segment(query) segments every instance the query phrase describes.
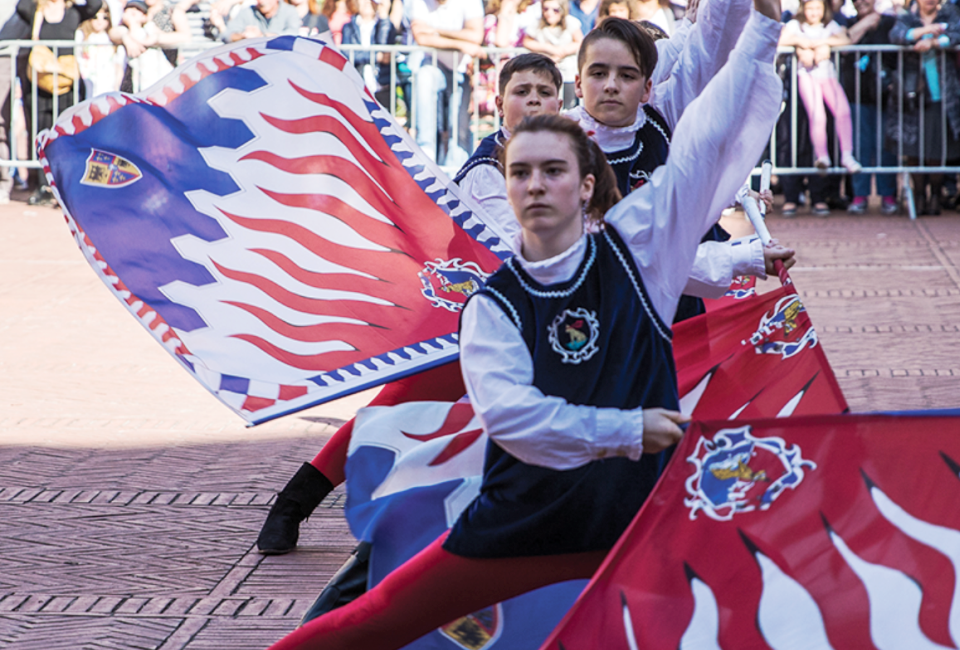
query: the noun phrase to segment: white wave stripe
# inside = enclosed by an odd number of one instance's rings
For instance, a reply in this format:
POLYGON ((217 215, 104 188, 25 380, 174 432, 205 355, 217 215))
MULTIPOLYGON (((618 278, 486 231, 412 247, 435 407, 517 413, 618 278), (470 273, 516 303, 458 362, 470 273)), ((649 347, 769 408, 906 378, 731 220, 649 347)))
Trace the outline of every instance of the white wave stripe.
POLYGON ((833 650, 828 639, 821 611, 812 596, 795 580, 780 569, 771 559, 760 552, 756 552, 755 557, 761 569, 763 585, 757 617, 760 630, 772 650, 833 650))
POLYGON ((955 644, 960 644, 960 531, 928 523, 909 514, 876 486, 871 486, 870 494, 880 513, 893 525, 906 535, 917 541, 938 551, 947 557, 953 566, 955 575, 954 588, 949 620, 949 630, 955 644))
MULTIPOLYGON (((332 109, 317 104, 304 97, 287 84, 272 84, 248 93, 229 89, 209 101, 212 108, 224 119, 242 119, 255 137, 237 150, 214 147, 201 151, 210 167, 230 173, 240 190, 222 198, 203 191, 190 192, 188 198, 197 210, 217 220, 229 237, 210 243, 187 235, 173 241, 183 257, 206 267, 217 281, 200 287, 175 282, 160 288, 170 299, 202 314, 210 327, 179 334, 188 348, 226 374, 246 376, 253 365, 261 369, 263 378, 280 383, 297 383, 317 373, 294 367, 234 336, 250 333, 285 351, 305 357, 353 349, 341 340, 309 341, 291 339, 263 323, 257 316, 229 303, 250 304, 298 328, 333 323, 364 324, 355 318, 310 313, 285 305, 242 281, 227 279, 213 264, 251 272, 297 296, 317 300, 350 300, 387 306, 390 302, 361 293, 308 286, 253 250, 263 248, 282 254, 306 271, 314 273, 345 273, 363 277, 369 274, 332 263, 288 236, 251 230, 221 215, 221 210, 244 217, 282 219, 321 234, 334 245, 372 251, 386 250, 382 245, 369 240, 336 217, 316 210, 282 205, 257 188, 262 187, 281 193, 330 194, 380 223, 392 223, 344 180, 325 174, 290 174, 258 160, 241 160, 246 154, 264 149, 266 143, 288 158, 321 153, 343 157, 345 164, 359 164, 350 149, 329 133, 288 134, 271 125, 262 115, 291 120, 326 114, 336 118, 374 158, 376 154, 344 119, 332 109)), ((280 58, 290 59, 293 82, 310 91, 322 90, 364 117, 368 108, 350 88, 337 86, 335 72, 325 70, 323 78, 316 78, 316 69, 297 67, 298 55, 276 53, 245 64, 270 80, 269 68, 280 58)))
POLYGON ((733 420, 737 418, 752 402, 752 400, 747 402, 736 410, 729 416, 728 420, 733 420))
POLYGON ((680 641, 679 650, 722 650, 718 640, 719 632, 719 617, 718 608, 715 596, 709 586, 697 577, 693 577, 690 584, 694 602, 694 611, 690 621, 680 641))
POLYGON ((780 410, 776 416, 778 418, 791 416, 805 394, 806 390, 802 390, 790 399, 784 407, 780 410))
POLYGON ((624 630, 629 650, 639 650, 634 630, 632 619, 627 601, 621 593, 622 602, 624 630))
POLYGON ((932 649, 943 650, 947 647, 933 642, 922 633, 918 621, 922 598, 922 591, 915 581, 898 570, 865 561, 854 553, 837 533, 831 530, 830 535, 831 540, 848 565, 862 581, 867 592, 870 605, 870 628, 872 641, 878 650, 923 650, 932 649))

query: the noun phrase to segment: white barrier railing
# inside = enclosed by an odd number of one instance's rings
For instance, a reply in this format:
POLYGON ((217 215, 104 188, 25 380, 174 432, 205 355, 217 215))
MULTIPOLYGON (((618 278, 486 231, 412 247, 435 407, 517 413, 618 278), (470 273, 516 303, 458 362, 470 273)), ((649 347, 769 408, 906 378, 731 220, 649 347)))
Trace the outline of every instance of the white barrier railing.
MULTIPOLYGON (((366 77, 392 114, 398 115, 398 87, 405 100, 407 126, 412 129, 417 123, 416 95, 418 80, 416 59, 421 59, 436 66, 441 55, 437 50, 415 46, 381 45, 368 46, 345 45, 340 48, 352 63, 375 62, 373 74, 366 77)), ((885 132, 890 120, 896 120, 896 135, 902 135, 905 110, 903 79, 910 66, 918 66, 918 74, 923 74, 922 61, 909 47, 889 46, 850 46, 833 48, 834 65, 842 71, 844 58, 882 57, 895 60, 895 66, 874 65, 876 97, 872 107, 877 115, 875 151, 891 150, 885 132), (896 97, 889 89, 896 89, 896 97)), ((789 120, 788 151, 782 153, 783 139, 772 133, 769 158, 774 161, 774 174, 821 174, 819 168, 799 165, 798 131, 800 106, 797 76, 798 67, 793 48, 781 48, 779 66, 789 62, 785 83, 790 99, 781 118, 789 120)), ((939 164, 929 164, 924 151, 924 113, 922 107, 925 100, 921 95, 919 117, 919 164, 905 165, 903 138, 897 136, 894 148, 896 165, 865 164, 861 173, 899 173, 906 179, 909 173, 960 173, 960 165, 948 163, 946 146, 941 147, 939 164)), ((34 41, 0 41, 0 66, 9 66, 11 78, 27 75, 26 59, 34 41)), ((17 157, 17 138, 28 132, 14 109, 11 118, 11 160, 0 160, 0 166, 39 168, 34 151, 25 159, 17 157)), ((854 131, 854 143, 860 144, 861 108, 870 105, 859 101, 866 73, 855 63, 852 67, 854 100, 850 102, 854 131)), ((24 116, 31 127, 27 136, 32 143, 37 135, 37 88, 35 72, 29 79, 33 95, 23 102, 30 114, 24 116)), ((112 46, 63 41, 42 41, 58 56, 65 51, 112 46)), ((498 71, 500 61, 525 50, 518 48, 484 48, 489 60, 498 71)), ((61 107, 80 100, 80 84, 73 84, 69 102, 53 96, 53 119, 61 112, 61 107)), ((474 102, 470 124, 473 147, 479 140, 481 120, 478 102, 474 102)), ((449 143, 458 143, 463 127, 457 113, 450 121, 449 143)), ((180 45, 179 50, 193 53, 219 45, 211 40, 180 45)), ((957 53, 952 49, 937 52, 940 66, 955 65, 957 53)), ((939 120, 941 133, 947 134, 949 128, 946 101, 941 101, 939 120)), ((460 108, 462 91, 454 76, 450 106, 460 108)), ((452 55, 452 70, 459 70, 464 57, 459 51, 446 51, 444 55, 452 55)), ((481 90, 479 75, 474 73, 470 77, 471 88, 476 98, 481 90)), ((11 107, 16 107, 17 83, 11 86, 11 107)), ((839 160, 836 139, 833 144, 833 160, 839 160)), ((845 173, 842 167, 832 167, 827 173, 845 173)), ((492 127, 499 128, 499 118, 494 113, 492 127)))

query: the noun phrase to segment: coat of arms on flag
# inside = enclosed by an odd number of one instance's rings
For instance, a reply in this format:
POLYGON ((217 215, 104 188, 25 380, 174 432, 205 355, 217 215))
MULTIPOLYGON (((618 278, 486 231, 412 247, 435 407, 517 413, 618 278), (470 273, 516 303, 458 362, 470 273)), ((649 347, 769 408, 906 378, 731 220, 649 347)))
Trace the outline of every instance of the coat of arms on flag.
POLYGON ((135 164, 117 155, 108 152, 95 149, 91 149, 83 176, 80 182, 87 185, 101 186, 111 188, 119 188, 132 184, 141 178, 142 174, 135 164))
POLYGON ((168 351, 206 388, 250 423, 257 423, 449 362, 457 357, 458 314, 467 296, 512 253, 494 225, 489 225, 373 97, 344 56, 322 41, 292 36, 246 40, 205 52, 139 95, 110 93, 70 108, 39 138, 41 159, 79 246, 100 278, 168 351))

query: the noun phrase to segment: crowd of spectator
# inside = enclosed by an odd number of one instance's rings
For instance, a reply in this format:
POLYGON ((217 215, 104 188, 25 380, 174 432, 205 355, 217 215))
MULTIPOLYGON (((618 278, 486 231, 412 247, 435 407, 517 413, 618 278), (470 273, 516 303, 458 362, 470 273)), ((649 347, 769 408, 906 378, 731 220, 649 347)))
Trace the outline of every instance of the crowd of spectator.
MULTIPOLYGON (((383 104, 397 106, 420 147, 439 164, 456 169, 472 151, 474 109, 482 116, 495 116, 496 77, 508 53, 488 55, 489 48, 523 48, 545 54, 557 63, 563 75, 565 108, 575 107, 576 55, 583 37, 607 16, 626 17, 672 35, 683 19, 685 7, 670 0, 485 0, 408 0, 212 0, 0 0, 0 17, 9 16, 0 31, 0 40, 77 40, 78 48, 54 47, 54 59, 75 53, 76 69, 60 71, 76 88, 32 91, 31 48, 20 48, 16 63, 26 127, 31 133, 51 125, 54 115, 80 99, 112 90, 136 92, 152 85, 176 67, 181 46, 206 39, 229 43, 253 37, 290 34, 324 35, 348 49, 367 86, 383 104), (395 53, 362 48, 388 45, 419 46, 430 50, 395 53)), ((796 50, 778 61, 788 101, 796 71, 799 126, 794 133, 790 111, 785 112, 778 129, 776 156, 779 166, 817 167, 849 174, 782 176, 785 216, 794 215, 808 190, 810 211, 824 215, 839 207, 862 214, 874 187, 885 213, 899 208, 896 175, 857 173, 861 166, 953 165, 960 161, 960 91, 955 46, 960 38, 960 10, 954 3, 934 0, 848 0, 783 0, 784 44, 796 50), (866 46, 907 45, 900 70, 897 52, 836 52, 836 48, 850 44, 866 46)), ((936 214, 957 195, 955 178, 935 173, 914 176, 915 200, 919 212, 936 214)), ((10 62, 0 57, 0 157, 9 157, 12 74, 10 62)), ((53 202, 41 173, 34 175, 34 202, 53 202)), ((0 201, 7 200, 12 182, 9 167, 0 167, 0 201)))

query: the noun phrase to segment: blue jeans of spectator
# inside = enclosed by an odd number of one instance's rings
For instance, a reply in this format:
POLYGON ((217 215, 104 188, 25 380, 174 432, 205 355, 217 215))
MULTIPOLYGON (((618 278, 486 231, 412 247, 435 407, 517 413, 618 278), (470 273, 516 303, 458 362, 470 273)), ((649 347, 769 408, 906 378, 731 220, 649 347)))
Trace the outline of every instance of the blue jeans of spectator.
POLYGON ((428 59, 418 70, 415 94, 416 116, 416 142, 426 155, 441 165, 447 165, 459 168, 467 159, 471 148, 470 117, 469 111, 471 87, 465 75, 453 72, 441 65, 434 66, 428 59), (450 142, 454 122, 458 125, 458 142, 450 142), (454 98, 454 82, 459 86, 459 103, 454 98))
MULTIPOLYGON (((896 155, 882 147, 883 129, 880 130, 881 146, 879 162, 877 160, 877 144, 878 130, 877 123, 878 113, 877 106, 872 104, 862 104, 851 109, 855 120, 859 110, 859 119, 854 136, 854 149, 857 160, 864 166, 896 167, 896 155)), ((891 196, 895 197, 897 193, 896 178, 896 173, 875 174, 877 192, 881 197, 891 196)), ((852 176, 853 194, 857 197, 867 197, 871 194, 870 174, 860 173, 852 176)))

